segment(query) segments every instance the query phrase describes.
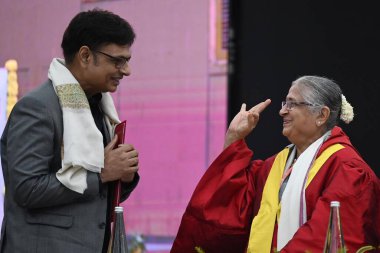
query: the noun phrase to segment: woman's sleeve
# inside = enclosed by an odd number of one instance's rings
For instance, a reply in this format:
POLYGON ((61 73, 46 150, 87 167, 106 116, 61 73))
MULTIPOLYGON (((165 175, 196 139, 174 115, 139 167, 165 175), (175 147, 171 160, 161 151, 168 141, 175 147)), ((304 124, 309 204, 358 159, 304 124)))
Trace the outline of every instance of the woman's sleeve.
POLYGON ((245 252, 248 239, 253 210, 252 210, 255 191, 252 181, 252 175, 253 167, 261 166, 262 161, 251 162, 252 152, 248 148, 243 140, 234 143, 224 150, 211 165, 201 179, 194 192, 182 219, 171 253, 178 253, 197 252, 195 248, 198 247, 208 253, 217 252, 245 252))

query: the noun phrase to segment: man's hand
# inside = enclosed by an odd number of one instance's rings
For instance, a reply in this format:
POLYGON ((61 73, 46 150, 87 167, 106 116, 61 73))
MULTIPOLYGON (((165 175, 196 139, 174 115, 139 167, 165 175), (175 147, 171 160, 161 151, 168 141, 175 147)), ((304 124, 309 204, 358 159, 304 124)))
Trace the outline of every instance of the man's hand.
POLYGON ((134 178, 135 174, 138 170, 138 153, 136 149, 130 144, 122 144, 113 149, 117 142, 117 136, 115 136, 111 142, 105 147, 105 156, 104 167, 101 172, 100 176, 102 183, 111 181, 120 180, 124 182, 132 182, 134 178))

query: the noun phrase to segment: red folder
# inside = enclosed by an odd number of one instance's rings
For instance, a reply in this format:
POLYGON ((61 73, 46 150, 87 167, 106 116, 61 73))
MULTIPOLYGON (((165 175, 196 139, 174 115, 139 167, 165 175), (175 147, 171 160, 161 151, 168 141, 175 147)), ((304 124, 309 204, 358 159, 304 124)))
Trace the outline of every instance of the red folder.
MULTIPOLYGON (((120 123, 116 125, 115 129, 114 134, 118 136, 117 142, 115 146, 114 145, 114 149, 118 147, 120 144, 124 144, 125 136, 126 122, 125 120, 120 123)), ((121 193, 121 181, 119 180, 118 179, 115 183, 114 196, 113 203, 111 211, 112 214, 114 213, 114 210, 117 205, 118 207, 120 203, 121 193)), ((114 215, 112 215, 112 221, 113 223, 114 219, 114 215)))
MULTIPOLYGON (((120 222, 120 217, 119 215, 117 219, 115 213, 115 206, 119 206, 120 202, 121 194, 121 180, 118 180, 114 182, 115 189, 114 187, 114 197, 112 205, 111 214, 111 234, 108 249, 107 253, 108 252, 114 252, 115 245, 119 245, 120 246, 117 242, 121 243, 120 242, 120 237, 124 235, 125 237, 125 233, 120 234, 120 230, 116 230, 116 223, 120 223, 121 221, 123 224, 123 218, 120 222), (119 239, 117 240, 113 241, 115 240, 113 239, 119 239)), ((120 123, 116 125, 115 129, 114 134, 118 136, 117 141, 117 142, 114 147, 115 150, 120 144, 124 144, 125 134, 126 125, 126 121, 125 120, 120 123)), ((125 230, 123 225, 123 229, 125 230)))

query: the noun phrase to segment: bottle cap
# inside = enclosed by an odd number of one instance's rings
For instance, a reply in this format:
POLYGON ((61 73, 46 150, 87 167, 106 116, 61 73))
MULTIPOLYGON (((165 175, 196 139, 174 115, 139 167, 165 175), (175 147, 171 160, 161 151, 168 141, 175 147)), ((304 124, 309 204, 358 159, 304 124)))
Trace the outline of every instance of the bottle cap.
POLYGON ((116 206, 115 208, 115 212, 123 212, 123 207, 119 206, 116 206))
POLYGON ((340 207, 340 202, 338 201, 331 201, 330 206, 333 207, 340 207))

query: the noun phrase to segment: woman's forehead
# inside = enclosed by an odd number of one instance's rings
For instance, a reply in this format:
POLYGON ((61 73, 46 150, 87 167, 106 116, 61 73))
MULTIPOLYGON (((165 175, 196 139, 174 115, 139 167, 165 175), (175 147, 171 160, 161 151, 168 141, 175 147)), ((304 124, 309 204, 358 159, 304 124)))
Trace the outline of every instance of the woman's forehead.
POLYGON ((297 85, 292 85, 289 90, 287 95, 286 98, 290 100, 295 100, 301 98, 302 98, 301 90, 299 86, 297 85))

